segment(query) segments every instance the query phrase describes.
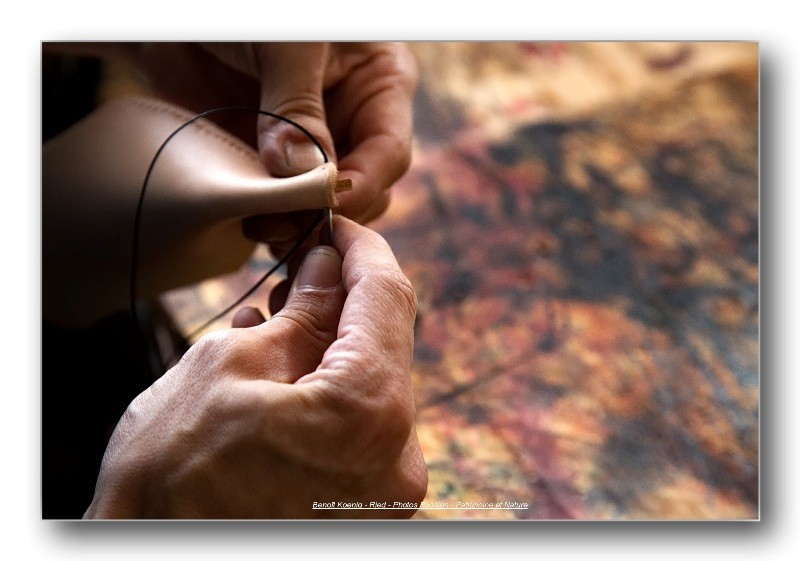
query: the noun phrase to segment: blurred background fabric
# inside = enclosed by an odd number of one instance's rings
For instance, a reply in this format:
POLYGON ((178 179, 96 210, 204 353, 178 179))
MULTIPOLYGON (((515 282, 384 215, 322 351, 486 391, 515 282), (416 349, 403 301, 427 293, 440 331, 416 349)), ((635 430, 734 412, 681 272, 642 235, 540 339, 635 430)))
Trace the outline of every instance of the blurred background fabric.
POLYGON ((413 169, 396 188, 391 212, 374 226, 386 236, 415 285, 422 301, 415 357, 420 439, 431 472, 428 499, 530 502, 528 511, 425 511, 418 517, 501 517, 591 519, 733 519, 758 517, 759 259, 758 230, 758 49, 754 43, 626 43, 490 44, 416 44, 423 76, 417 107, 418 148, 413 169))
MULTIPOLYGON (((421 81, 415 104, 416 137, 412 169, 395 185, 389 212, 370 225, 387 239, 420 298, 413 367, 418 433, 430 476, 426 502, 527 502, 527 509, 420 509, 417 519, 754 519, 759 517, 759 59, 758 43, 584 43, 419 43, 410 44, 420 63, 421 81)), ((274 260, 264 249, 240 272, 167 294, 162 302, 186 334, 242 294, 274 260)), ((136 89, 130 76, 112 66, 106 68, 100 98, 136 89)), ((247 303, 267 311, 267 293, 279 280, 273 279, 247 303)), ((230 317, 210 328, 228 327, 230 317)))

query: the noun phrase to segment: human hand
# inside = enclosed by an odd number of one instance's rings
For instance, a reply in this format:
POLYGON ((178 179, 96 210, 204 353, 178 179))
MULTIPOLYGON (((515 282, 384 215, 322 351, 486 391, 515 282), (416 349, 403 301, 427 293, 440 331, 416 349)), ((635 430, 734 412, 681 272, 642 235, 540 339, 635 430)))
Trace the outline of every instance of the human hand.
POLYGON ((266 322, 256 309, 242 309, 234 319, 234 328, 206 335, 191 348, 180 363, 134 400, 117 426, 105 455, 95 495, 85 517, 104 518, 217 518, 408 517, 414 510, 313 510, 313 502, 420 502, 426 493, 427 473, 415 433, 409 371, 412 353, 415 295, 384 240, 377 234, 339 216, 335 220, 336 248, 318 248, 311 252, 298 273, 285 308, 266 322))
MULTIPOLYGON (((232 105, 256 106, 296 121, 318 139, 331 159, 336 160, 342 179, 352 179, 353 191, 340 194, 340 214, 362 223, 381 215, 389 203, 389 188, 406 170, 410 162, 412 134, 412 103, 417 80, 416 63, 408 48, 400 43, 267 43, 146 43, 130 49, 131 57, 159 96, 198 112, 217 107, 232 105)), ((294 126, 260 115, 256 127, 232 131, 257 147, 269 170, 274 176, 291 176, 307 171, 322 163, 320 151, 294 126)), ((277 228, 284 230, 292 225, 264 219, 253 232, 263 240, 271 240, 271 230, 277 228)))

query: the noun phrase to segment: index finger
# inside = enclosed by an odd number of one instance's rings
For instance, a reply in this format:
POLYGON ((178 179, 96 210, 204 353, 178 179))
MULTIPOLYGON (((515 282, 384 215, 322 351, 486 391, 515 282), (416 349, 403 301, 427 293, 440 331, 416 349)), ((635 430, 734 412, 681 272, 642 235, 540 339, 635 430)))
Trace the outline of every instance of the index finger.
POLYGON ((319 366, 315 371, 300 378, 292 385, 259 381, 265 387, 263 411, 269 411, 269 431, 264 433, 273 446, 305 463, 324 469, 336 468, 345 472, 365 473, 393 465, 414 439, 414 408, 411 390, 411 367, 416 300, 412 286, 401 270, 388 244, 378 233, 338 215, 334 220, 335 244, 343 258, 342 279, 347 294, 337 331, 337 338, 326 350, 319 366))
MULTIPOLYGON (((339 195, 341 213, 363 224, 381 214, 389 204, 389 187, 409 168, 413 135, 413 100, 417 82, 417 64, 410 51, 400 43, 376 46, 377 55, 371 56, 368 63, 358 67, 328 100, 331 110, 328 116, 332 130, 347 130, 349 151, 340 155, 338 166, 343 178, 352 179, 355 190, 339 195)), ((367 46, 350 47, 356 49, 371 49, 367 46)))
POLYGON ((403 273, 388 244, 378 233, 340 216, 335 216, 334 221, 336 247, 343 257, 342 276, 347 296, 339 324, 337 339, 326 352, 318 369, 300 380, 304 383, 323 380, 346 391, 348 395, 396 392, 404 396, 410 396, 410 369, 413 352, 413 330, 416 313, 416 297, 412 285, 403 273))

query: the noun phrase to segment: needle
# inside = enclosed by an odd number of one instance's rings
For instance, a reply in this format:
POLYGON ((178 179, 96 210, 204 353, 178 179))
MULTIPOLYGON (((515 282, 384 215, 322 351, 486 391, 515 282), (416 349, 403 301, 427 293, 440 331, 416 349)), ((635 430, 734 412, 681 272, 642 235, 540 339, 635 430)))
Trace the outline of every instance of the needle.
POLYGON ((321 243, 324 245, 334 246, 333 216, 333 212, 331 208, 327 208, 327 236, 322 236, 323 238, 325 237, 329 238, 327 240, 321 239, 321 243))

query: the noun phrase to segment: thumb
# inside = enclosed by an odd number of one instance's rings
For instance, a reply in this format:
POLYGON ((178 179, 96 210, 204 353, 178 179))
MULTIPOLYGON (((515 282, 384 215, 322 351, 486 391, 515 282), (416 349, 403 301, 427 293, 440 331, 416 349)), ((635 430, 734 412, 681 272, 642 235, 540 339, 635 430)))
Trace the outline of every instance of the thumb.
POLYGON ((316 370, 329 346, 337 339, 339 322, 346 296, 341 274, 342 258, 336 249, 328 246, 318 246, 309 252, 299 268, 285 305, 282 310, 265 323, 258 327, 268 337, 273 357, 278 357, 279 364, 272 364, 270 369, 280 381, 294 382, 301 377, 316 370))
MULTIPOLYGON (((260 45, 257 53, 261 84, 260 108, 289 119, 299 124, 319 141, 329 158, 334 159, 334 145, 326 121, 323 97, 324 79, 328 58, 328 47, 326 43, 265 43, 260 45)), ((325 162, 319 149, 301 130, 289 123, 261 114, 257 129, 259 153, 271 174, 280 178, 301 174, 325 162)))

